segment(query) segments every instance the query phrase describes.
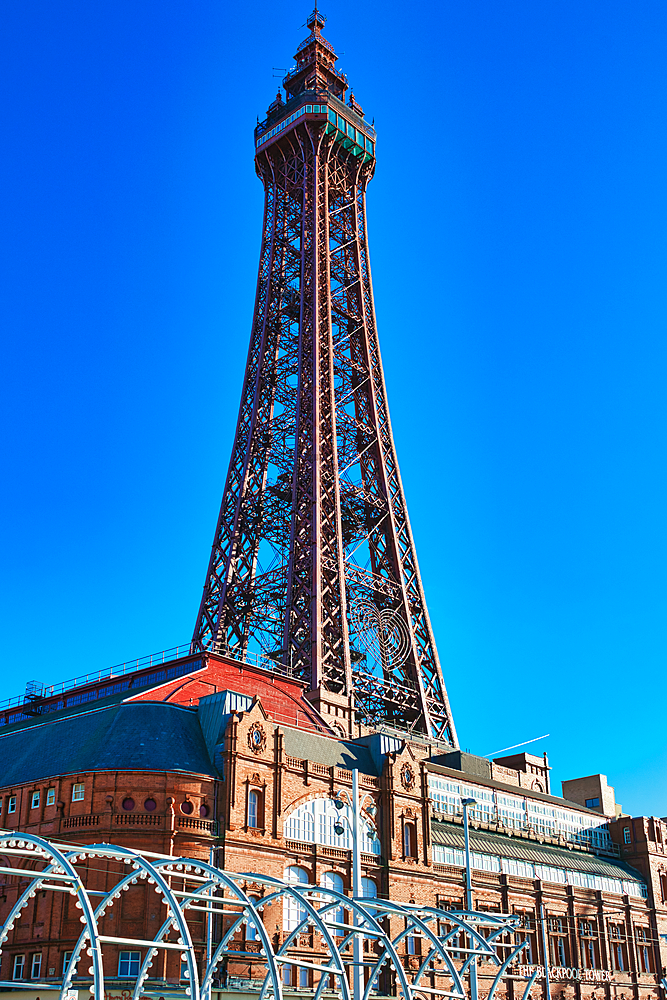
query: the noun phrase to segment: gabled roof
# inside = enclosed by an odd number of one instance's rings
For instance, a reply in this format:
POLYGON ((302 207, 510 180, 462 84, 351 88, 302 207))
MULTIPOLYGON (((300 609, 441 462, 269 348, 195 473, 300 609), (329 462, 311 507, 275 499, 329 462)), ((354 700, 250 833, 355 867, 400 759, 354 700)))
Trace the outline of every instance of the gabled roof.
POLYGON ((302 760, 309 760, 327 766, 333 766, 349 770, 356 768, 362 773, 378 777, 379 772, 369 749, 365 746, 339 739, 320 736, 311 732, 285 727, 279 727, 284 739, 284 750, 288 756, 302 760))
POLYGON ((146 702, 135 702, 96 708, 73 715, 41 718, 32 724, 24 723, 20 728, 0 733, 0 786, 4 787, 42 780, 64 774, 109 770, 136 771, 171 771, 218 777, 209 757, 196 712, 176 705, 146 702))

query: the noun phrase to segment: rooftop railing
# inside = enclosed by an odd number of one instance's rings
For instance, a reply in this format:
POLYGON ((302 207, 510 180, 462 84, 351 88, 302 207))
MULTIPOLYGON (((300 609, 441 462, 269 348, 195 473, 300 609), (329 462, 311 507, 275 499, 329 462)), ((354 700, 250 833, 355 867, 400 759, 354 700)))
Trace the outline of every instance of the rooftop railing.
MULTIPOLYGON (((189 642, 96 671, 92 671, 53 685, 42 685, 34 681, 28 682, 25 694, 13 697, 0 702, 0 711, 28 705, 38 700, 43 701, 62 695, 77 688, 106 680, 126 676, 159 665, 195 655, 201 651, 194 648, 193 643, 189 642)), ((253 666, 286 676, 291 676, 290 668, 265 654, 248 651, 242 654, 240 650, 219 646, 215 649, 206 651, 216 653, 244 664, 253 666)))

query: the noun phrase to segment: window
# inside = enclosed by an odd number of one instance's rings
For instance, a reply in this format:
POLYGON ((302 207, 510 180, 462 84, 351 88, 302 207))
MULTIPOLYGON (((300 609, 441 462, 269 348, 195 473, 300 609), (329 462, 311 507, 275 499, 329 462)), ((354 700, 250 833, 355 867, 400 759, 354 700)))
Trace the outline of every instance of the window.
POLYGON ((519 928, 516 933, 515 944, 522 942, 526 942, 526 946, 519 954, 519 963, 533 965, 536 952, 535 933, 536 927, 534 913, 523 911, 515 911, 520 918, 520 923, 519 928))
POLYGON ((25 959, 25 955, 20 954, 14 956, 13 975, 13 979, 18 980, 24 978, 25 959))
POLYGON ((121 978, 134 978, 139 975, 141 954, 139 951, 119 951, 118 976, 121 978))
POLYGON ((247 827, 252 828, 263 827, 263 819, 261 805, 262 796, 260 792, 254 789, 249 792, 248 799, 248 810, 247 827))
POLYGON ((31 809, 38 808, 40 803, 40 791, 33 791, 31 799, 31 809))
POLYGON ((652 973, 651 951, 649 945, 647 928, 643 927, 637 927, 636 931, 637 941, 637 948, 639 960, 640 971, 644 973, 652 973))
POLYGON ((549 920, 549 924, 552 966, 564 967, 568 966, 567 955, 566 938, 565 919, 561 917, 554 917, 549 920))
POLYGON ((611 924, 609 928, 610 934, 610 952, 614 971, 624 972, 627 964, 626 960, 624 935, 622 926, 618 924, 611 924))
POLYGON ((408 955, 413 956, 421 954, 421 939, 413 935, 409 935, 406 939, 406 950, 408 955))
POLYGON ((625 827, 623 830, 623 836, 624 844, 628 845, 631 844, 631 833, 629 827, 625 827))
POLYGON ((313 109, 312 105, 306 105, 306 113, 312 113, 313 109))
POLYGON ((362 877, 361 881, 362 895, 363 898, 377 898, 377 884, 372 878, 366 877, 362 877))
POLYGON ((406 822, 404 825, 403 840, 404 856, 414 858, 417 856, 416 833, 416 829, 413 823, 406 822))
MULTIPOLYGON (((290 813, 285 822, 284 835, 287 839, 307 843, 316 843, 345 850, 351 849, 352 845, 351 833, 353 822, 352 809, 346 802, 341 809, 335 808, 333 798, 311 800, 299 806, 290 813), (342 833, 336 834, 335 829, 339 822, 342 827, 342 833)), ((361 824, 361 849, 364 853, 378 855, 382 852, 375 828, 370 820, 362 815, 361 824)))
MULTIPOLYGON (((294 930, 305 920, 307 915, 305 907, 293 896, 285 896, 283 899, 283 931, 289 932, 294 930)), ((284 880, 291 884, 309 884, 309 876, 306 870, 298 866, 289 866, 284 873, 284 880)))
POLYGON ((600 800, 598 796, 594 798, 586 799, 585 802, 586 807, 591 808, 595 808, 600 806, 600 800))
MULTIPOLYGON (((255 941, 259 939, 258 929, 253 921, 255 919, 249 915, 248 922, 246 925, 245 936, 246 941, 255 941)), ((252 895, 249 898, 256 907, 259 901, 259 897, 252 895)))
MULTIPOLYGON (((332 872, 327 872, 322 875, 321 886, 325 889, 333 890, 344 895, 344 885, 343 880, 340 874, 332 872)), ((331 921, 337 924, 343 924, 345 921, 345 909, 341 906, 331 910, 326 913, 325 920, 331 921)), ((336 927, 332 929, 334 934, 340 936, 344 933, 341 928, 336 927)), ((325 906, 327 901, 325 899, 325 906)))
MULTIPOLYGON (((283 968, 283 983, 287 986, 298 986, 301 988, 309 988, 309 970, 306 968, 293 966, 289 964, 285 964, 283 968)), ((334 977, 331 977, 332 981, 334 977)), ((331 988, 334 988, 332 984, 331 988)))
POLYGON ((8 813, 15 813, 17 801, 17 797, 13 795, 9 797, 8 804, 8 813))
POLYGON ((65 951, 62 955, 62 974, 65 975, 68 965, 72 955, 72 951, 65 951))
POLYGON ((47 790, 46 806, 53 806, 55 803, 55 788, 51 788, 47 790))
POLYGON ((31 971, 31 979, 39 979, 41 975, 42 954, 40 953, 32 954, 31 971))
POLYGON ((72 801, 80 801, 84 799, 84 792, 85 788, 84 783, 75 783, 72 788, 72 801))
POLYGON ((582 967, 593 969, 597 968, 596 951, 596 941, 595 926, 591 920, 580 920, 579 927, 582 967))

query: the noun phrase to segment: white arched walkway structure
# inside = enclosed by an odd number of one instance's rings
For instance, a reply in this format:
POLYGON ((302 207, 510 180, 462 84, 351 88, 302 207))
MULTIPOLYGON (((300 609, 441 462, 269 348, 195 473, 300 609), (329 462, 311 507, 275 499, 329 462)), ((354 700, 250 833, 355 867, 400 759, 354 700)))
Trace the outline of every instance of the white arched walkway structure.
MULTIPOLYGON (((527 942, 508 944, 506 934, 516 937, 519 918, 494 914, 455 912, 373 898, 352 899, 334 888, 332 879, 325 887, 280 880, 256 873, 227 873, 195 859, 154 855, 106 844, 71 847, 30 835, 0 831, 0 872, 27 882, 0 928, 0 948, 5 944, 15 923, 37 893, 70 893, 81 924, 80 936, 60 980, 20 981, 0 984, 43 989, 59 988, 62 1000, 72 985, 104 1000, 104 949, 109 948, 133 949, 142 956, 131 988, 133 1000, 152 985, 151 967, 168 951, 180 952, 183 996, 196 1000, 208 996, 215 977, 239 964, 251 962, 255 973, 252 980, 261 1000, 282 999, 284 982, 291 982, 291 970, 306 969, 313 1000, 319 1000, 325 989, 334 988, 344 1000, 352 1000, 353 940, 361 937, 364 973, 362 1000, 370 1000, 378 992, 400 996, 407 1000, 467 1000, 467 971, 474 958, 497 969, 487 1000, 493 1000, 498 986, 527 942), (150 940, 115 936, 100 928, 100 921, 132 886, 144 882, 164 910, 158 929, 150 940), (194 944, 187 916, 202 922, 202 914, 220 930, 203 953, 201 942, 194 944), (288 911, 295 916, 284 930, 271 934, 261 915, 267 908, 274 917, 288 911), (406 939, 419 940, 419 948, 406 949, 406 939)), ((534 977, 525 984, 522 1000, 526 1000, 534 977)))

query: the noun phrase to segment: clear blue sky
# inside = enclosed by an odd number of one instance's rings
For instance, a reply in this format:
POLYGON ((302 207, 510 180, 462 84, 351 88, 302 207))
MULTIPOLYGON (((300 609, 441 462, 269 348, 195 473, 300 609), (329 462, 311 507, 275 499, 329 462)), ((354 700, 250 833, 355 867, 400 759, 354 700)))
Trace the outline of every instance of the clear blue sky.
MULTIPOLYGON (((521 0, 372 5, 342 0, 326 8, 329 36, 379 137, 377 171, 368 196, 376 300, 395 437, 430 610, 462 744, 481 755, 544 733, 556 780, 604 771, 628 811, 667 814, 666 646, 667 548, 665 281, 667 227, 664 57, 667 13, 663 0, 521 0)), ((4 0, 0 33, 2 93, 0 324, 3 333, 1 543, 2 689, 20 695, 28 678, 56 681, 188 640, 196 614, 231 445, 249 333, 260 238, 262 191, 253 169, 252 129, 276 91, 272 67, 289 67, 310 8, 304 2, 233 4, 212 0, 4 0)))

